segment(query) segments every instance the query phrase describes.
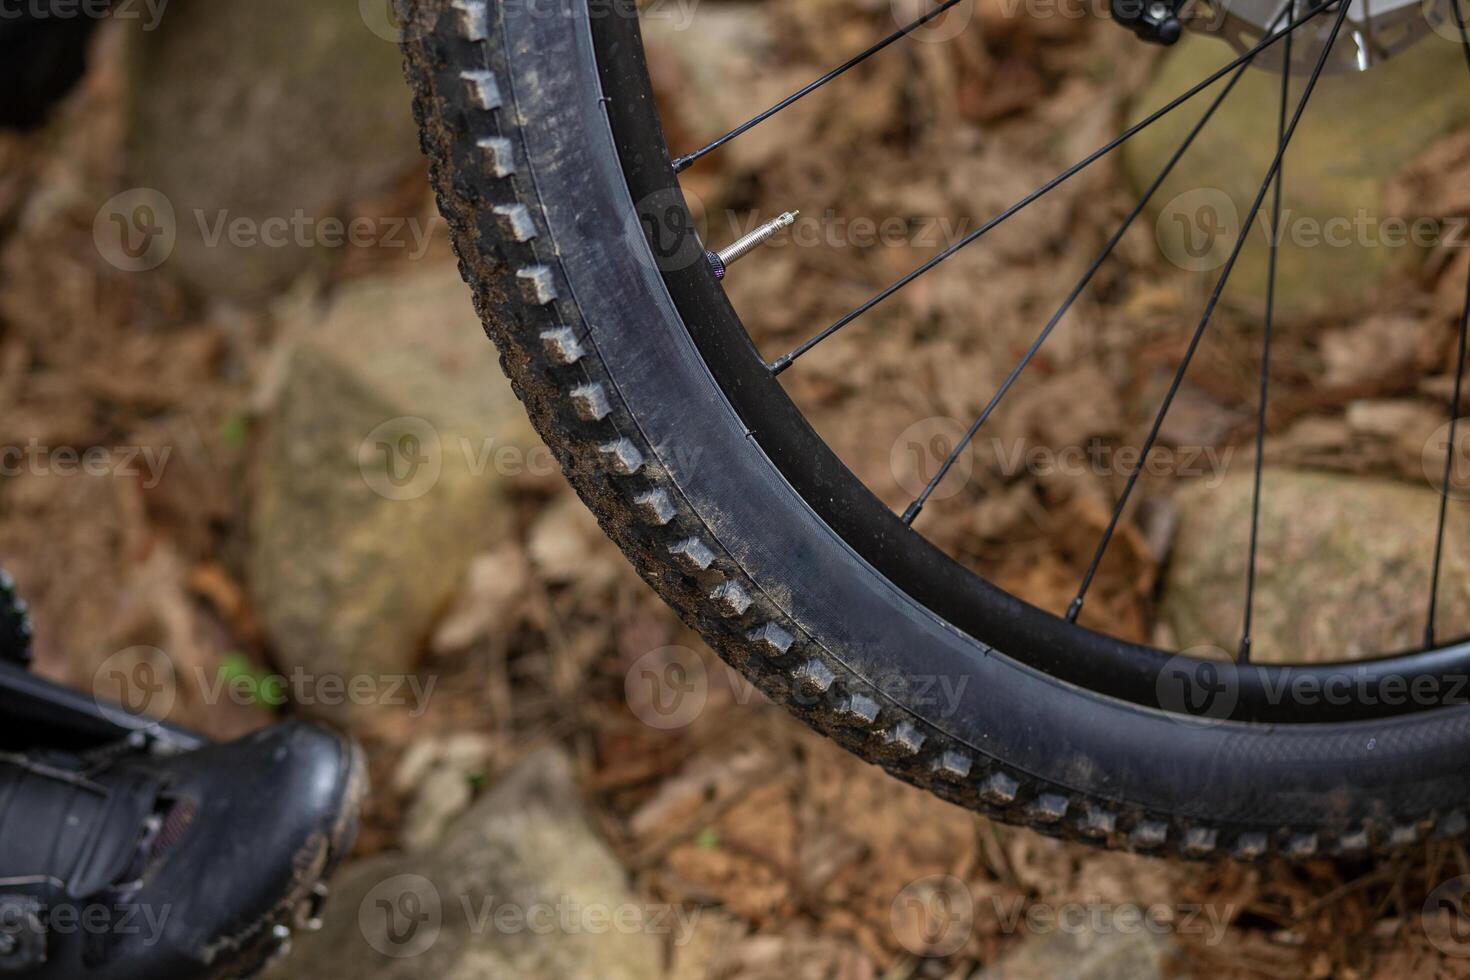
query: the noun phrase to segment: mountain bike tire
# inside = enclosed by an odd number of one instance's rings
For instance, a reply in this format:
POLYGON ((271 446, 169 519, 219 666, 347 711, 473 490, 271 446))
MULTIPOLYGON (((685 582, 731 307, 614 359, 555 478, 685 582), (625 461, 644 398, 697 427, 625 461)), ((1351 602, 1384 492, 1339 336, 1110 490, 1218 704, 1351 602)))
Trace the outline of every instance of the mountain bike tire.
POLYGON ((668 266, 639 221, 664 207, 683 208, 655 110, 633 4, 595 0, 399 0, 407 72, 435 189, 479 313, 520 399, 579 494, 640 574, 725 660, 812 727, 895 776, 999 820, 1113 848, 1199 859, 1378 855, 1467 832, 1470 713, 1462 697, 1418 708, 1368 702, 1392 674, 1453 680, 1470 654, 1464 646, 1423 654, 1408 668, 1390 660, 1340 667, 1249 667, 1230 672, 1230 710, 1214 714, 1175 710, 1158 695, 1172 660, 1088 633, 939 564, 919 536, 884 520, 845 470, 763 385, 764 366, 748 340, 729 334, 736 319, 711 272, 697 261, 668 266), (1262 688, 1336 669, 1369 693, 1332 706, 1268 704, 1262 688), (755 389, 773 409, 751 408, 755 389))

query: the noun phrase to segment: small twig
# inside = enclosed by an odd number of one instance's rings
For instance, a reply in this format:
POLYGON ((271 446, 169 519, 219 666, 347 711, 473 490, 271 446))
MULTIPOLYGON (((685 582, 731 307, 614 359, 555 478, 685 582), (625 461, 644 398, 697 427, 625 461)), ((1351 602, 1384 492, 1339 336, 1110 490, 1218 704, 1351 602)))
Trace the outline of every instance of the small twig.
MULTIPOLYGON (((631 870, 644 870, 663 857, 675 847, 692 839, 746 799, 746 792, 731 792, 726 798, 712 801, 703 807, 681 827, 650 844, 634 855, 630 862, 631 870)), ((776 766, 755 772, 745 783, 743 788, 793 783, 797 781, 797 773, 791 769, 789 763, 782 763, 776 766)))
POLYGON ((1399 873, 1398 869, 1390 867, 1377 870, 1336 887, 1310 904, 1307 908, 1293 918, 1292 925, 1302 925, 1310 918, 1354 892, 1391 880, 1399 873))

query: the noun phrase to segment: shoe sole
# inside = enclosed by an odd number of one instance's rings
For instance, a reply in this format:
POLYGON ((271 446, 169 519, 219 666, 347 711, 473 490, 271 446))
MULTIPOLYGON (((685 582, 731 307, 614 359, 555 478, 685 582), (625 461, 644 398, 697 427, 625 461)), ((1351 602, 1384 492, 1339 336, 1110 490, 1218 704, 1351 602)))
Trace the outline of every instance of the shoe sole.
POLYGON ((298 866, 305 868, 290 890, 272 910, 225 944, 239 949, 234 962, 217 976, 218 980, 247 980, 258 975, 273 963, 289 954, 294 934, 299 931, 314 932, 321 928, 321 914, 330 895, 328 880, 352 848, 359 828, 361 810, 369 785, 365 757, 360 746, 339 733, 345 748, 345 761, 340 801, 331 822, 312 843, 298 866))

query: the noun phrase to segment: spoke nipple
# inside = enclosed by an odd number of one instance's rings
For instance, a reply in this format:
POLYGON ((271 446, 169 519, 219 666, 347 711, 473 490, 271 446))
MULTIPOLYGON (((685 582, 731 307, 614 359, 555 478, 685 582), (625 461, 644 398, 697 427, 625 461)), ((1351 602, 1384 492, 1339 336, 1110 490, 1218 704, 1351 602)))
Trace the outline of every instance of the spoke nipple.
POLYGON ((1242 638, 1239 649, 1237 659, 1237 663, 1248 663, 1252 652, 1252 638, 1247 635, 1242 638))
POLYGON ((687 155, 676 158, 671 162, 672 168, 675 174, 681 173, 690 167, 695 160, 694 155, 687 155))
POLYGON ((905 525, 911 526, 923 508, 923 502, 916 500, 908 506, 902 515, 901 519, 905 525))
POLYGON ((1084 600, 1082 596, 1078 596, 1071 603, 1066 614, 1066 618, 1069 623, 1076 623, 1077 620, 1083 607, 1084 600))
POLYGON ((785 371, 793 361, 792 355, 786 354, 767 366, 773 376, 778 375, 785 371))
POLYGON ((733 243, 715 254, 720 266, 727 267, 749 254, 772 238, 779 232, 792 226, 801 211, 784 213, 738 239, 733 243))

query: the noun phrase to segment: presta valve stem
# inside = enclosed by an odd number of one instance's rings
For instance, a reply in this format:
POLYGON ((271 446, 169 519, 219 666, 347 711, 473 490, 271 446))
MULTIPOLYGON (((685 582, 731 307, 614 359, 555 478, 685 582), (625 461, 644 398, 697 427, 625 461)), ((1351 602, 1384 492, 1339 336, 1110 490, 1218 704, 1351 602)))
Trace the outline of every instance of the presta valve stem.
POLYGON ((738 239, 724 249, 717 252, 708 250, 705 253, 717 279, 722 280, 726 275, 729 266, 767 242, 779 232, 792 226, 801 212, 793 211, 784 213, 738 239))

